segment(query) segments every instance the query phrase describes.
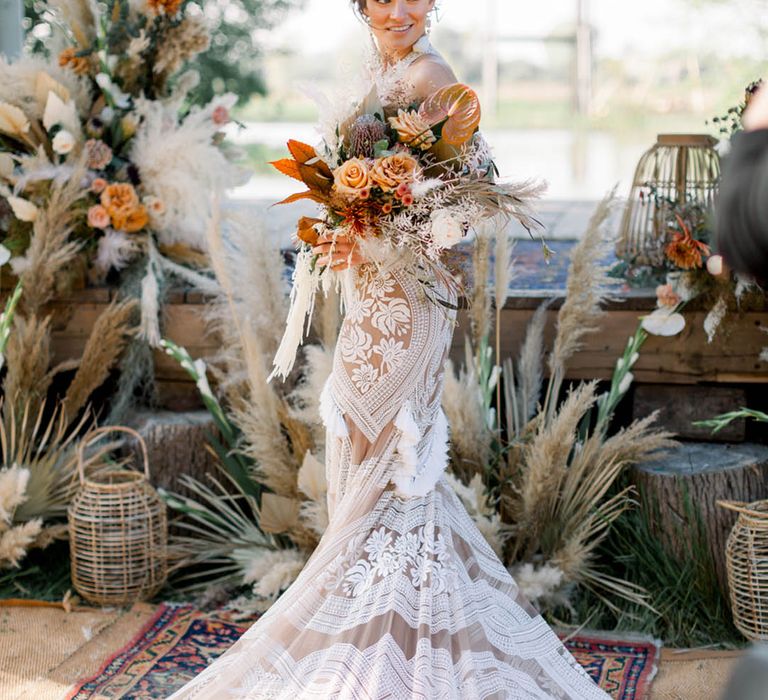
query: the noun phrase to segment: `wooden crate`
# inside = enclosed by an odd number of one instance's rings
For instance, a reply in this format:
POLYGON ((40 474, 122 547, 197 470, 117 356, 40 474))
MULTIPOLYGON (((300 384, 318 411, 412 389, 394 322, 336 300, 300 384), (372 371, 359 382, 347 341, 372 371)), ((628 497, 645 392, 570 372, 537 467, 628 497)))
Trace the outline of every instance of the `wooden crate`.
MULTIPOLYGON (((703 328, 705 310, 686 312, 687 325, 682 334, 671 338, 649 337, 633 370, 637 381, 642 383, 693 384, 704 382, 731 383, 768 383, 768 364, 759 360, 760 350, 768 344, 768 336, 760 330, 760 325, 768 325, 768 314, 764 312, 748 312, 727 317, 723 327, 713 343, 708 345, 703 328)), ((609 379, 629 337, 635 332, 640 317, 655 308, 655 296, 650 292, 636 291, 606 305, 606 312, 600 331, 586 335, 584 349, 570 361, 567 377, 574 379, 609 379)), ((56 362, 80 357, 94 322, 114 295, 114 290, 107 288, 90 288, 76 291, 50 305, 53 316, 53 353, 56 362)), ((200 293, 171 290, 164 308, 163 328, 165 336, 187 349, 194 358, 210 356, 217 350, 217 339, 208 334, 202 316, 206 301, 200 293)), ((503 356, 516 356, 525 335, 526 327, 537 307, 551 292, 512 292, 502 312, 501 348, 503 356)), ((163 406, 176 410, 188 410, 200 405, 194 383, 171 357, 157 350, 155 354, 156 372, 163 406)), ((464 336, 469 328, 465 312, 461 311, 454 337, 452 356, 456 362, 462 362, 464 336)), ((548 313, 545 339, 550 345, 554 336, 557 311, 562 301, 560 297, 552 305, 548 313)))

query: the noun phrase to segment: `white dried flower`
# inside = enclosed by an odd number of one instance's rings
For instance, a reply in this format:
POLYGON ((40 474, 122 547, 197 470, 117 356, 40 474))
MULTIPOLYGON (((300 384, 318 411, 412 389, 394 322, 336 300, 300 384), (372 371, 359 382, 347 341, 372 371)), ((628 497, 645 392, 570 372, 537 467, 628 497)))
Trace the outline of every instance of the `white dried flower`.
POLYGON ((626 393, 634 380, 634 374, 628 371, 622 379, 619 385, 618 390, 620 394, 626 393))
POLYGON ((12 156, 7 153, 0 153, 0 178, 8 180, 12 178, 14 170, 14 162, 12 156))
POLYGON ((105 272, 112 268, 118 270, 123 269, 138 252, 140 248, 135 237, 128 235, 124 232, 108 228, 103 236, 99 239, 95 263, 98 268, 105 272))
POLYGON ((73 100, 64 102, 59 95, 54 91, 49 91, 43 117, 43 125, 48 132, 56 125, 61 125, 63 128, 71 133, 79 133, 80 123, 76 106, 73 100))
POLYGON ((725 297, 721 296, 706 316, 703 324, 707 337, 708 343, 711 343, 727 312, 727 303, 725 297))
POLYGON ((564 575, 560 568, 551 564, 545 564, 536 568, 532 563, 524 563, 510 571, 520 590, 527 599, 533 602, 539 599, 553 596, 563 583, 564 575))
POLYGON ((29 469, 19 467, 17 463, 0 471, 0 521, 10 525, 15 509, 27 500, 26 491, 31 474, 29 469))
POLYGON ((55 152, 64 155, 72 151, 76 142, 75 138, 71 132, 65 129, 63 129, 57 133, 52 142, 52 147, 55 152))
POLYGON ((463 238, 464 232, 460 221, 458 221, 450 211, 442 209, 433 212, 430 216, 431 224, 431 236, 436 245, 442 248, 448 248, 458 243, 463 238))
POLYGON ((653 335, 670 337, 679 334, 685 327, 686 323, 684 317, 680 314, 667 307, 657 308, 654 312, 642 318, 641 326, 644 330, 653 335))
POLYGON ((9 196, 7 200, 16 218, 21 221, 32 222, 37 218, 38 213, 38 209, 31 201, 15 196, 9 196))

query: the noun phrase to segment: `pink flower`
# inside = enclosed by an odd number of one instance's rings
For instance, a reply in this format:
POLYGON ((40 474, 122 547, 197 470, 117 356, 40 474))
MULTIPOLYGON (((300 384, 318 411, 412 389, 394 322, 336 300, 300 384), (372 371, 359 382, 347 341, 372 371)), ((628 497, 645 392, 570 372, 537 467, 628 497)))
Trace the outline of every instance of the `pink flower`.
POLYGON ((92 182, 90 188, 93 193, 100 194, 106 188, 108 183, 105 179, 96 177, 92 182))
POLYGON ((411 191, 407 183, 401 183, 396 190, 396 195, 398 198, 402 198, 411 191))
POLYGON ((666 284, 664 285, 660 285, 656 287, 657 302, 658 306, 664 308, 675 308, 681 302, 681 298, 673 289, 671 284, 666 284))
POLYGON ((401 200, 404 206, 409 206, 413 204, 414 200, 414 199, 413 195, 409 192, 402 196, 401 200))
POLYGON ((110 216, 106 209, 101 205, 95 205, 89 208, 87 217, 89 225, 94 228, 104 229, 108 227, 110 223, 110 216))
POLYGON ((369 187, 365 187, 359 191, 359 198, 363 200, 366 200, 370 198, 371 191, 369 187))
POLYGON ((219 105, 213 110, 212 115, 212 122, 218 125, 222 125, 228 123, 230 119, 229 113, 226 107, 219 105))
POLYGON ((88 154, 88 167, 95 170, 101 170, 107 167, 113 158, 113 154, 112 150, 107 144, 100 140, 96 139, 88 139, 85 144, 88 154))

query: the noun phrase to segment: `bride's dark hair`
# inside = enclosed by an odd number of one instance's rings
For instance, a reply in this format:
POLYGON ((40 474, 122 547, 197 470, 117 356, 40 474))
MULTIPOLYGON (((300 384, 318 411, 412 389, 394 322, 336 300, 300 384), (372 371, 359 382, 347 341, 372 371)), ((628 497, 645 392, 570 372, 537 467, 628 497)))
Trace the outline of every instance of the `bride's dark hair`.
POLYGON ((364 13, 367 2, 367 0, 351 0, 351 4, 355 12, 361 19, 365 19, 365 13, 364 13))

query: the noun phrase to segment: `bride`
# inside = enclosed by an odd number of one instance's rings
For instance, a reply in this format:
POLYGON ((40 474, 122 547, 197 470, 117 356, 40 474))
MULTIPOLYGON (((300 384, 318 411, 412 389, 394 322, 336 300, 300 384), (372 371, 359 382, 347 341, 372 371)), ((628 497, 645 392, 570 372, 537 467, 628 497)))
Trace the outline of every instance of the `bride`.
MULTIPOLYGON (((448 424, 441 408, 444 365, 451 342, 456 312, 426 299, 422 285, 395 265, 383 271, 366 262, 351 242, 320 240, 314 249, 320 265, 351 269, 355 282, 336 348, 332 373, 320 400, 327 431, 328 528, 298 579, 229 651, 172 696, 172 700, 199 698, 393 700, 551 698, 577 700, 606 700, 609 696, 595 685, 532 606, 520 596, 517 585, 483 537, 442 474, 447 462, 448 424)), ((376 45, 371 78, 387 117, 456 80, 452 70, 425 37, 436 0, 353 0, 352 4, 369 26, 376 45)), ((438 266, 429 285, 435 294, 455 303, 457 288, 448 270, 438 266)))

